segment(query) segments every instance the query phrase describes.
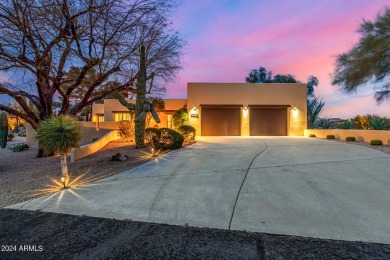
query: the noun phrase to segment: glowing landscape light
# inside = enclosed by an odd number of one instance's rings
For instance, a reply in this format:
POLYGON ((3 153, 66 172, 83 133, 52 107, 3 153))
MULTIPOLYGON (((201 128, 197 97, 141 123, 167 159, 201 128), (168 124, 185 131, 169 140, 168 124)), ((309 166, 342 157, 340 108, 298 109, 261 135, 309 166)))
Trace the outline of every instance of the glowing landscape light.
POLYGON ((64 190, 66 187, 66 178, 65 177, 61 177, 61 181, 63 185, 64 190))

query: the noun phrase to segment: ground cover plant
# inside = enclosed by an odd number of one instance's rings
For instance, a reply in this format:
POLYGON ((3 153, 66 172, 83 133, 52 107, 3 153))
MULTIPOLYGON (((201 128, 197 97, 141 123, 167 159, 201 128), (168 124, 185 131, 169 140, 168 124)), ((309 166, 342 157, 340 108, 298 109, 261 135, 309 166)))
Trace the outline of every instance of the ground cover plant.
POLYGON ((11 146, 11 150, 14 152, 21 152, 29 149, 29 145, 28 145, 25 143, 19 143, 11 146))
POLYGON ((356 141, 356 138, 352 136, 349 136, 345 138, 346 143, 347 142, 351 142, 356 141))

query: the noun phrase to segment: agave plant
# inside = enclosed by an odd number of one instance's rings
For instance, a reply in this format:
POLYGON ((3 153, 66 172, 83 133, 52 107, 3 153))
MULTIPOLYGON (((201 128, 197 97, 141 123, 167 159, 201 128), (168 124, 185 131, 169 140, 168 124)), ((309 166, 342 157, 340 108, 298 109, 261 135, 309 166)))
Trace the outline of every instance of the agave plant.
POLYGON ((386 130, 388 127, 388 123, 386 119, 386 118, 375 117, 369 121, 369 124, 373 130, 386 130))
POLYGON ((59 115, 43 121, 41 122, 36 134, 35 138, 38 142, 38 146, 43 149, 46 153, 51 154, 55 152, 59 152, 60 154, 61 167, 62 177, 68 179, 67 154, 71 148, 75 148, 78 147, 78 144, 81 139, 80 126, 76 118, 66 115, 59 115))
POLYGON ((308 124, 308 128, 311 129, 318 127, 319 121, 319 117, 322 111, 325 104, 325 103, 322 99, 315 97, 314 98, 307 100, 307 110, 308 124))
POLYGON ((337 126, 341 129, 352 129, 354 125, 354 123, 353 122, 348 120, 345 120, 343 121, 337 126))

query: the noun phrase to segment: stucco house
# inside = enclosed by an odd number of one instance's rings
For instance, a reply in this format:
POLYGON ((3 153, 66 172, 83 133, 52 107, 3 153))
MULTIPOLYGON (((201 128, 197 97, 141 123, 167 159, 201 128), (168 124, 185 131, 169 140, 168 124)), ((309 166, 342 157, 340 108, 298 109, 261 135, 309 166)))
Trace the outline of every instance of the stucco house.
MULTIPOLYGON (((303 136, 307 125, 307 107, 306 84, 276 83, 259 84, 255 83, 187 83, 187 99, 165 99, 166 112, 159 114, 161 121, 158 125, 152 118, 149 126, 167 127, 172 129, 172 114, 176 110, 186 105, 189 116, 189 124, 195 127, 199 136, 303 136)), ((103 104, 93 104, 92 113, 95 122, 116 122, 129 119, 129 111, 115 99, 106 99, 103 104)), ((136 100, 129 100, 130 103, 136 100)))

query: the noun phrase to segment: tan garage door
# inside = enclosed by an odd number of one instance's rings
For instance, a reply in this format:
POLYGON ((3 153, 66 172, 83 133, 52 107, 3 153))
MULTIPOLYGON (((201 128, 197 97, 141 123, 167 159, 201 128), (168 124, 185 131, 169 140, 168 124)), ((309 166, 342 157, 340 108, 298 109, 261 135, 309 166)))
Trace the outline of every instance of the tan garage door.
POLYGON ((204 106, 203 104, 201 115, 201 124, 202 136, 240 136, 240 106, 204 106))
POLYGON ((285 105, 281 107, 250 107, 250 136, 287 136, 287 109, 285 105))

